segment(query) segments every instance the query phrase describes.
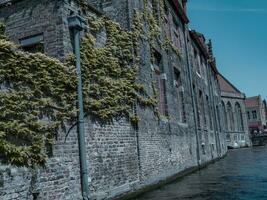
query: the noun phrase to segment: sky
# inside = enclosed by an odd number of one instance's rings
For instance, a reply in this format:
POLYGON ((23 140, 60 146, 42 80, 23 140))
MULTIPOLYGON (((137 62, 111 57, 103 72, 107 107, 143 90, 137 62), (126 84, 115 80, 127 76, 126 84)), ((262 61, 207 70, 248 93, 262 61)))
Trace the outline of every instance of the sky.
POLYGON ((216 58, 218 68, 222 75, 223 75, 241 91, 245 93, 247 97, 259 95, 267 99, 267 0, 188 0, 187 10, 190 21, 190 28, 204 34, 207 40, 212 38, 214 55, 216 58))

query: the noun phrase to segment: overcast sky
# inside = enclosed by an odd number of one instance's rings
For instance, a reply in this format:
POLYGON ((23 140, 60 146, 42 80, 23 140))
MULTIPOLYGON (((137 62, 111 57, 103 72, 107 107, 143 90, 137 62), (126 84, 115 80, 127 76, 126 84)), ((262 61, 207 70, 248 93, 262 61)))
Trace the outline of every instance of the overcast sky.
POLYGON ((240 90, 248 96, 253 96, 261 94, 263 98, 267 98, 267 0, 188 0, 188 13, 190 21, 190 28, 203 33, 206 37, 206 39, 212 39, 214 52, 217 61, 217 65, 220 72, 240 90))

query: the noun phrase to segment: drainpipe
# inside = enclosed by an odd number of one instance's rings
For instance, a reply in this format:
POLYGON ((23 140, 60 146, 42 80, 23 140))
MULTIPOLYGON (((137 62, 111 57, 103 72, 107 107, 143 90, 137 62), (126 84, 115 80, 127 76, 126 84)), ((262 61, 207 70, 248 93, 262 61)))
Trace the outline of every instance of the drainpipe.
POLYGON ((83 200, 89 200, 89 192, 88 175, 86 157, 86 152, 84 124, 84 114, 83 103, 82 82, 81 70, 80 53, 80 32, 84 29, 85 25, 85 20, 79 16, 77 15, 73 15, 68 18, 69 28, 73 31, 74 35, 74 49, 77 74, 78 82, 77 92, 78 94, 78 138, 79 150, 80 166, 81 180, 81 184, 83 200))
POLYGON ((186 48, 186 54, 187 66, 188 76, 190 88, 191 98, 192 102, 193 112, 195 128, 195 133, 197 145, 196 151, 197 155, 197 163, 199 167, 201 163, 200 156, 200 151, 199 144, 198 129, 197 122, 196 109, 195 96, 193 88, 192 72, 190 66, 189 57, 188 53, 189 53, 187 40, 186 27, 184 27, 184 37, 186 48))

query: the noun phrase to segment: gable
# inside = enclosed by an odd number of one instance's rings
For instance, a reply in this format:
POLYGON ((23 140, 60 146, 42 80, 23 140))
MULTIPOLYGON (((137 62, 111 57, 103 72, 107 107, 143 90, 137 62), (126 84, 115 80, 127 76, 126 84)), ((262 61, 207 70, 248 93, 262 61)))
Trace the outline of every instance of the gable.
POLYGON ((220 74, 219 73, 217 77, 218 77, 219 84, 221 91, 226 92, 235 93, 240 93, 238 94, 242 93, 231 83, 223 76, 220 74))

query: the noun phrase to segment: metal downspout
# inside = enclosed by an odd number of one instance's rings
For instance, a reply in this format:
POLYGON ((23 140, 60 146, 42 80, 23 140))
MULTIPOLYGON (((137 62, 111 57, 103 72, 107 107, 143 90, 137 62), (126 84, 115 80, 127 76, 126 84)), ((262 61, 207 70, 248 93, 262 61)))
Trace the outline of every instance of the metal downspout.
POLYGON ((89 194, 88 175, 86 157, 86 153, 84 127, 84 113, 83 104, 82 83, 81 71, 80 54, 80 30, 74 29, 74 41, 75 51, 74 49, 76 60, 76 66, 78 82, 77 93, 78 91, 78 109, 79 107, 78 116, 78 138, 79 146, 80 164, 81 182, 82 190, 83 200, 89 200, 89 194))
POLYGON ((188 49, 187 37, 186 30, 187 30, 185 26, 184 29, 184 37, 186 48, 186 54, 187 66, 188 76, 190 88, 191 97, 193 110, 194 119, 195 129, 195 133, 197 145, 196 151, 197 155, 197 163, 199 167, 201 163, 200 156, 199 144, 198 129, 197 123, 196 110, 196 105, 194 96, 193 83, 192 76, 192 72, 190 68, 190 64, 189 60, 188 49))

